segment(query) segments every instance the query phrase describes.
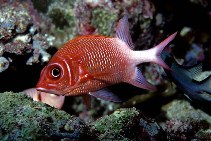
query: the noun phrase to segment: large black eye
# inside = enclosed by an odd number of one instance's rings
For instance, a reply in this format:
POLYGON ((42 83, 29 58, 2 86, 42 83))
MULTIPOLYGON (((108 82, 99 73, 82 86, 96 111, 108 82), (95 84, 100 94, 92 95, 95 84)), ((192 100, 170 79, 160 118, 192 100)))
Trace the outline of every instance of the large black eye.
POLYGON ((51 74, 54 78, 58 78, 60 76, 61 72, 60 68, 56 67, 52 69, 51 74))

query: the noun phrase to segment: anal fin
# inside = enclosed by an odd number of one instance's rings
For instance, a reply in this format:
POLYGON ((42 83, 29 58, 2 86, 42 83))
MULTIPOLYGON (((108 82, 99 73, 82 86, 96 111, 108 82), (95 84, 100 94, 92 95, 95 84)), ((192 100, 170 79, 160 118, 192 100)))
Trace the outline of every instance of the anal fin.
POLYGON ((99 90, 95 92, 89 92, 89 94, 97 98, 99 98, 107 101, 116 102, 122 102, 123 100, 116 95, 109 91, 105 89, 100 89, 102 90, 99 90))
POLYGON ((150 90, 156 90, 157 88, 148 82, 144 77, 142 73, 140 68, 136 67, 135 72, 135 78, 133 77, 127 82, 137 87, 150 90))

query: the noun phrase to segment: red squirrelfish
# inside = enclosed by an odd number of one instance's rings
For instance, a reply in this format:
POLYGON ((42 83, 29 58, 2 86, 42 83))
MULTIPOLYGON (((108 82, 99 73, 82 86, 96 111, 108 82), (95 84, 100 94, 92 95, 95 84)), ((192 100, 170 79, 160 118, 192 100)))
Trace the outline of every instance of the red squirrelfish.
POLYGON ((126 16, 124 16, 117 25, 115 37, 110 37, 95 35, 91 35, 81 36, 69 41, 63 45, 61 49, 58 50, 49 62, 43 69, 38 83, 36 87, 38 91, 42 91, 59 95, 72 96, 76 95, 89 94, 96 97, 107 100, 115 102, 121 101, 117 96, 106 90, 102 88, 115 84, 122 82, 126 82, 140 88, 151 90, 156 90, 156 87, 151 84, 145 80, 140 69, 136 66, 145 62, 152 62, 157 64, 167 69, 171 69, 164 63, 165 62, 161 59, 160 54, 164 48, 169 42, 173 40, 176 35, 176 32, 163 41, 158 45, 150 49, 142 51, 133 51, 132 49, 134 48, 131 37, 129 33, 128 21, 126 16))

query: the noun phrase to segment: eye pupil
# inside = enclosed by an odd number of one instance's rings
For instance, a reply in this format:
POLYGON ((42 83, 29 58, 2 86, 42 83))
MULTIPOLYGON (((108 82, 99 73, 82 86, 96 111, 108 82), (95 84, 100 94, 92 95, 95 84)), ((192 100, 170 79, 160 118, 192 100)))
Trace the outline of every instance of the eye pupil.
POLYGON ((60 69, 58 68, 53 68, 51 73, 53 77, 58 78, 60 75, 60 69))

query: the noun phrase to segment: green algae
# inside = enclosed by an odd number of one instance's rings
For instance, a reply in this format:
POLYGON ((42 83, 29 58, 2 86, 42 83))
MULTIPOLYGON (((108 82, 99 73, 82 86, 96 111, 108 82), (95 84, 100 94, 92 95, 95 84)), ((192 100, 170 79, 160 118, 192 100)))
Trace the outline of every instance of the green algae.
POLYGON ((71 121, 75 121, 76 118, 68 114, 63 111, 55 109, 43 103, 38 102, 34 102, 26 96, 24 94, 20 93, 4 92, 6 93, 1 93, 0 98, 1 103, 0 104, 0 140, 34 140, 57 139, 62 139, 66 137, 75 138, 79 138, 80 132, 75 133, 74 131, 70 132, 64 129, 71 125, 71 121))
POLYGON ((139 125, 139 112, 134 108, 128 108, 116 110, 113 114, 105 116, 93 122, 86 124, 77 117, 72 116, 61 110, 55 109, 43 103, 33 101, 22 93, 5 92, 0 94, 0 118, 0 140, 52 140, 67 139, 84 140, 82 139, 91 140, 106 140, 115 139, 124 140, 128 140, 136 138, 137 133, 139 125))
POLYGON ((49 15, 49 16, 52 20, 52 21, 55 25, 61 29, 62 29, 66 26, 72 27, 75 26, 75 18, 74 14, 73 9, 68 9, 68 11, 59 7, 55 7, 54 9, 50 9, 53 11, 50 11, 48 15, 49 15))
POLYGON ((59 1, 55 1, 50 4, 48 8, 47 14, 50 18, 55 26, 55 27, 51 29, 51 31, 56 38, 55 43, 54 41, 54 46, 60 48, 62 44, 75 37, 76 36, 77 26, 77 21, 75 13, 74 5, 76 5, 77 1, 75 0, 73 1, 64 1, 66 2, 59 1))
POLYGON ((93 25, 96 29, 97 27, 98 31, 101 35, 104 35, 111 36, 113 32, 114 34, 114 28, 111 28, 116 21, 117 21, 118 17, 116 12, 112 10, 112 11, 107 10, 98 8, 92 11, 92 13, 93 19, 92 17, 91 25, 93 25))
POLYGON ((211 124, 211 116, 200 109, 194 108, 188 101, 182 100, 175 100, 162 107, 162 112, 163 110, 166 114, 166 117, 169 119, 173 119, 184 120, 182 121, 188 120, 201 121, 205 121, 210 124, 211 124))
MULTIPOLYGON (((115 111, 112 114, 104 116, 93 122, 89 123, 85 123, 78 118, 79 117, 72 116, 61 110, 56 109, 49 106, 43 103, 33 101, 22 93, 5 92, 0 94, 0 136, 0 140, 126 140, 162 140, 167 138, 166 131, 164 130, 154 121, 146 119, 139 111, 134 108, 122 108, 115 111)), ((198 126, 194 126, 195 120, 193 125, 186 122, 181 122, 183 127, 189 126, 194 128, 189 130, 194 139, 209 139, 210 131, 207 122, 203 123, 195 124, 198 126), (199 127, 199 132, 194 127, 199 127)), ((168 136, 169 139, 174 139, 174 136, 168 136)), ((174 116, 175 116, 179 119, 178 115, 174 112, 174 116)), ((187 118, 190 118, 190 114, 187 113, 187 118)), ((180 138, 179 133, 176 138, 180 138)), ((175 130, 179 132, 180 128, 175 130)), ((189 137, 189 133, 186 134, 186 136, 189 137)), ((167 121, 166 126, 169 125, 167 121)), ((172 132, 176 132, 173 129, 172 132)), ((191 114, 192 116, 197 117, 195 116, 191 114)))
POLYGON ((128 140, 135 137, 134 134, 136 134, 136 132, 135 130, 138 124, 139 120, 139 112, 134 108, 121 108, 123 109, 116 110, 113 114, 104 116, 93 123, 91 124, 93 125, 91 129, 93 129, 100 133, 99 134, 98 139, 100 140, 111 139, 128 140))
POLYGON ((195 138, 199 140, 211 140, 211 129, 206 129, 208 130, 198 130, 200 131, 195 134, 195 138))

